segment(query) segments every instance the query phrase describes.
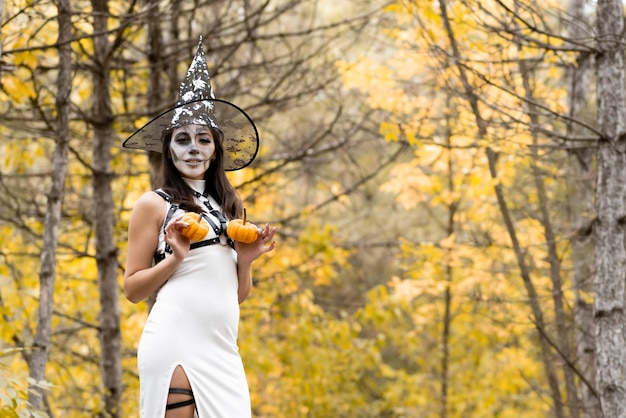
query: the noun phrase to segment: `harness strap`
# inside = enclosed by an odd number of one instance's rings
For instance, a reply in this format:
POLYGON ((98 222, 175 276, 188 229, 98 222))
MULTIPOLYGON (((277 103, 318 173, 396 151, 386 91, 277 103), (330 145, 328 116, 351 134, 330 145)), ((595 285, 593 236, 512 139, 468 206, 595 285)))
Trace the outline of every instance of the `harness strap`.
POLYGON ((160 189, 156 189, 158 190, 154 190, 155 192, 156 193, 162 197, 162 198, 168 202, 171 202, 171 197, 166 193, 160 189))
MULTIPOLYGON (((180 205, 173 203, 171 197, 166 193, 160 189, 154 191, 171 205, 166 215, 163 225, 163 232, 166 226, 180 206, 180 205)), ((156 252, 154 256, 155 263, 162 261, 165 257, 160 257, 156 252)), ((171 253, 172 251, 171 247, 166 242, 165 247, 165 252, 171 253)))
POLYGON ((209 223, 216 235, 220 235, 221 231, 220 227, 214 223, 212 219, 207 216, 205 215, 207 214, 202 214, 202 218, 206 220, 209 223))
POLYGON ((190 245, 190 250, 206 246, 215 244, 220 243, 220 239, 219 237, 216 237, 209 239, 192 243, 190 245))
POLYGON ((195 400, 193 393, 190 389, 180 388, 169 388, 169 394, 182 394, 191 396, 191 399, 184 401, 179 402, 166 405, 166 410, 170 410, 194 404, 195 400))
POLYGON ((178 388, 172 387, 174 388, 169 388, 169 393, 172 394, 183 394, 191 396, 193 396, 193 393, 191 389, 182 388, 178 388))
MULTIPOLYGON (((198 198, 203 198, 202 202, 207 208, 210 214, 217 218, 221 222, 219 226, 210 218, 205 214, 202 214, 203 219, 207 221, 217 236, 213 238, 193 243, 190 246, 190 250, 206 246, 220 243, 220 234, 226 232, 227 221, 223 214, 218 210, 214 209, 211 205, 207 197, 194 191, 194 192, 198 198)), ((167 193, 160 189, 154 191, 171 205, 166 215, 163 225, 163 231, 176 211, 180 208, 185 209, 182 205, 173 202, 171 197, 167 193)), ((166 253, 172 254, 172 248, 166 242, 165 246, 164 253, 155 253, 153 258, 156 265, 165 258, 165 254, 166 253)), ((227 236, 226 244, 234 249, 234 241, 227 236)))
POLYGON ((225 233, 227 225, 227 221, 222 212, 213 208, 211 204, 207 193, 201 194, 199 192, 193 191, 194 195, 205 205, 211 215, 212 215, 218 219, 220 223, 220 231, 225 233))

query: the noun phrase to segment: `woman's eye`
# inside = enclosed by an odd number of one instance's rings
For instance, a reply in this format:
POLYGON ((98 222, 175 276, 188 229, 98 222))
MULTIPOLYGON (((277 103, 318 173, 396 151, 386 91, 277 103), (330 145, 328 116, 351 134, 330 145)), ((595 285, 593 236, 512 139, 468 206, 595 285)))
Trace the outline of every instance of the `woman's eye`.
POLYGON ((189 137, 185 136, 179 136, 175 138, 175 142, 178 144, 185 144, 189 143, 189 137))

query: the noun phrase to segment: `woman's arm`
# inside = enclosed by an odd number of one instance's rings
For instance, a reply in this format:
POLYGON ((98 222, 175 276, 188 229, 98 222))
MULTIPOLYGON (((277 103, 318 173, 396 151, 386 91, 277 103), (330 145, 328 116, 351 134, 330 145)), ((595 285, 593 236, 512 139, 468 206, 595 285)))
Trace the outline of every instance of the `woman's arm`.
POLYGON ((238 297, 240 305, 247 298, 252 288, 252 279, 251 266, 253 261, 263 254, 273 250, 275 246, 275 242, 273 238, 277 228, 272 226, 271 229, 268 223, 265 228, 259 229, 259 235, 256 241, 250 244, 246 244, 239 242, 235 242, 235 248, 237 252, 237 270, 239 286, 238 289, 238 297))
POLYGON ((130 302, 137 303, 149 296, 163 285, 173 273, 189 251, 189 240, 180 234, 179 229, 187 225, 177 219, 172 219, 166 227, 166 241, 174 252, 153 267, 153 257, 158 245, 158 236, 164 220, 166 209, 166 202, 154 192, 148 192, 138 199, 131 214, 128 231, 128 243, 127 262, 124 280, 124 289, 125 295, 130 302))

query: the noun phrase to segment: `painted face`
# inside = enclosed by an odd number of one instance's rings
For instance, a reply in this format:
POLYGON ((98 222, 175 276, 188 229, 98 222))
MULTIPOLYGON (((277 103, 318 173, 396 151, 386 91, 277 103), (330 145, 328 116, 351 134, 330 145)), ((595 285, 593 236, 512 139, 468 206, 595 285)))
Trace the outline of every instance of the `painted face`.
POLYGON ((191 179, 203 179, 204 175, 215 155, 215 144, 210 129, 204 125, 186 125, 179 128, 174 129, 170 145, 170 151, 174 165, 183 177, 191 179))

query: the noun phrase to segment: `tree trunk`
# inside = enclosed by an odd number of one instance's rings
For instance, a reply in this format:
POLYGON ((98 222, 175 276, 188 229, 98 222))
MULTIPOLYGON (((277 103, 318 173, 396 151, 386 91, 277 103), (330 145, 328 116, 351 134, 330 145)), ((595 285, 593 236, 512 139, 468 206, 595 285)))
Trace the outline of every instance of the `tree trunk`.
POLYGON ((93 156, 93 217, 96 246, 96 256, 100 302, 100 319, 101 371, 103 387, 103 398, 106 417, 121 417, 120 403, 122 387, 120 317, 118 301, 119 297, 117 250, 114 239, 113 197, 111 187, 112 176, 111 159, 111 150, 114 136, 110 94, 110 66, 111 52, 107 37, 107 20, 109 16, 107 0, 93 0, 95 37, 94 38, 94 50, 95 70, 93 75, 94 91, 94 100, 92 120, 94 131, 93 156))
MULTIPOLYGON (((163 17, 159 9, 159 0, 147 0, 148 13, 147 26, 148 60, 149 64, 148 87, 147 95, 148 99, 147 108, 150 116, 156 116, 162 111, 163 103, 171 102, 172 106, 178 92, 178 84, 177 61, 165 57, 179 57, 175 52, 179 41, 178 19, 180 14, 180 1, 172 1, 165 25, 163 25, 163 17), (162 83, 165 77, 166 82, 162 83)), ((160 171, 161 163, 161 155, 156 153, 149 153, 151 185, 155 188, 157 176, 160 171)))
MULTIPOLYGON (((593 383, 595 376, 595 345, 593 329, 593 303, 584 296, 592 294, 593 262, 593 243, 590 225, 594 216, 593 199, 593 165, 594 150, 585 142, 571 141, 568 168, 569 172, 568 181, 569 185, 568 208, 570 223, 574 232, 570 238, 571 250, 572 276, 574 291, 574 309, 576 364, 578 371, 585 379, 580 379, 579 388, 582 417, 587 418, 598 418, 602 416, 599 406, 599 401, 593 383)), ((569 106, 569 120, 585 120, 588 114, 589 83, 593 64, 593 55, 589 53, 581 53, 568 72, 569 106)), ((568 38, 576 40, 587 39, 591 17, 586 10, 590 4, 590 0, 571 0, 569 6, 570 14, 572 22, 568 29, 568 38)), ((581 128, 576 123, 569 123, 567 127, 567 137, 582 136, 581 128)))
MULTIPOLYGON (((159 111, 159 107, 163 102, 163 95, 162 97, 163 85, 161 79, 165 61, 163 54, 164 49, 162 35, 163 28, 161 24, 159 5, 159 0, 146 0, 148 10, 147 19, 147 36, 149 72, 148 76, 147 107, 150 117, 158 115, 159 111)), ((157 187, 156 183, 161 167, 161 154, 153 152, 148 152, 148 156, 150 167, 150 175, 151 183, 153 190, 157 187)), ((151 310, 156 300, 156 291, 147 300, 148 309, 151 310)))
POLYGON ((626 134, 625 81, 623 34, 624 27, 623 4, 620 0, 599 0, 597 8, 597 27, 598 52, 596 59, 598 114, 598 129, 602 134, 598 147, 597 162, 595 244, 594 321, 596 330, 597 365, 596 382, 602 410, 605 417, 626 417, 626 342, 624 338, 624 316, 626 259, 625 234, 626 199, 624 186, 626 182, 625 145, 626 134))
MULTIPOLYGON (((447 418, 449 415, 449 383, 450 373, 449 369, 450 363, 450 339, 452 323, 452 300, 453 296, 452 291, 453 274, 452 257, 453 247, 442 249, 448 253, 445 259, 445 277, 446 283, 444 297, 444 311, 442 341, 441 376, 441 391, 440 418, 447 418)), ((452 159, 452 148, 450 140, 451 132, 448 132, 447 138, 448 152, 447 167, 448 165, 448 191, 452 197, 454 194, 454 167, 452 159)), ((448 216, 446 228, 446 238, 449 239, 454 235, 455 229, 455 218, 458 201, 454 200, 448 206, 448 216)))
MULTIPOLYGON (((2 73, 4 62, 2 58, 2 42, 0 42, 0 86, 2 85, 2 81, 1 83, 2 77, 2 73)), ((1 17, 5 14, 3 14, 3 0, 0 0, 0 21, 4 21, 3 20, 1 17)))
POLYGON ((53 300, 55 284, 56 252, 58 241, 68 162, 69 138, 70 103, 72 63, 71 50, 71 9, 69 0, 57 0, 59 32, 58 44, 59 58, 59 68, 57 84, 56 109, 57 113, 56 128, 56 140, 53 158, 53 167, 51 187, 48 197, 44 225, 44 235, 42 245, 40 274, 39 272, 40 287, 39 306, 36 332, 33 344, 33 350, 29 358, 29 374, 31 379, 31 389, 29 393, 29 401, 33 408, 41 410, 44 406, 49 416, 53 416, 50 407, 46 401, 45 393, 34 384, 45 379, 45 373, 51 342, 51 324, 53 308, 53 300))
MULTIPOLYGON (((491 147, 487 147, 486 151, 491 178, 495 180, 494 190, 503 221, 512 243, 520 272, 527 294, 533 320, 538 331, 538 339, 541 350, 541 357, 552 398, 554 416, 558 418, 564 418, 563 404, 559 386, 558 377, 555 368, 549 343, 546 338, 547 329, 538 296, 530 275, 530 269, 526 261, 523 249, 521 248, 501 183, 498 181, 497 163, 498 155, 491 147)), ((487 129, 486 123, 479 109, 478 100, 466 74, 465 68, 461 64, 463 59, 457 45, 456 39, 448 15, 446 0, 441 0, 440 5, 442 21, 451 46, 451 53, 458 70, 460 80, 478 128, 477 139, 484 139, 487 129)))
MULTIPOLYGON (((558 379, 551 353, 550 345, 546 338, 547 329, 539 299, 530 275, 530 269, 526 262, 524 252, 519 242, 515 228, 508 207, 501 184, 497 183, 494 187, 499 208, 503 218, 505 227, 510 237, 517 260, 523 282, 528 296, 528 300, 533 314, 532 317, 539 334, 538 338, 541 349, 541 357, 550 389, 553 402, 554 417, 561 418, 565 417, 558 379)), ((490 148, 486 148, 491 176, 494 180, 498 180, 497 167, 497 154, 490 148)))
MULTIPOLYGON (((541 126, 538 116, 540 114, 533 104, 535 100, 531 84, 529 80, 529 69, 523 59, 518 64, 522 78, 525 94, 527 101, 526 112, 531 122, 531 129, 533 144, 531 151, 532 155, 531 166, 533 178, 537 194, 537 203, 539 211, 538 218, 543 228, 552 285, 552 296, 557 340, 553 342, 558 352, 564 359, 563 373, 565 382, 566 399, 569 410, 569 417, 578 418, 580 409, 574 375, 574 371, 569 365, 573 363, 571 334, 568 330, 568 321, 563 298, 563 286, 561 276, 562 272, 561 263, 557 248, 557 240, 552 223, 552 219, 549 208, 549 200, 544 178, 541 170, 538 165, 539 158, 539 135, 535 127, 541 126)), ((522 50, 520 44, 517 49, 522 50)), ((549 332, 546 328, 544 332, 549 332)))
POLYGON ((552 221, 548 206, 549 202, 543 175, 537 163, 539 159, 537 137, 533 134, 534 146, 532 150, 533 159, 531 163, 538 199, 538 204, 540 211, 539 219, 543 228, 548 255, 547 260, 550 266, 550 277, 552 285, 552 297, 554 308, 554 315, 557 338, 553 343, 564 360, 563 370, 567 399, 566 399, 570 417, 578 418, 580 409, 574 375, 574 371, 570 366, 573 362, 571 334, 568 330, 568 321, 563 298, 563 287, 561 277, 561 264, 556 245, 557 241, 552 224, 552 221))
MULTIPOLYGON (((177 93, 178 79, 176 60, 168 60, 166 56, 177 57, 172 51, 178 43, 179 35, 178 20, 180 12, 180 1, 176 0, 172 2, 165 25, 158 7, 160 0, 147 0, 148 13, 147 26, 148 60, 149 64, 148 87, 147 95, 148 99, 147 108, 150 116, 157 116, 162 110, 162 104, 170 101, 173 105, 177 93), (168 90, 163 86, 169 86, 168 90), (166 82, 162 83, 165 77, 166 82)), ((150 176, 152 188, 156 188, 156 183, 161 167, 161 154, 149 151, 150 176)), ((148 308, 151 309, 156 299, 156 292, 147 299, 148 308)))

